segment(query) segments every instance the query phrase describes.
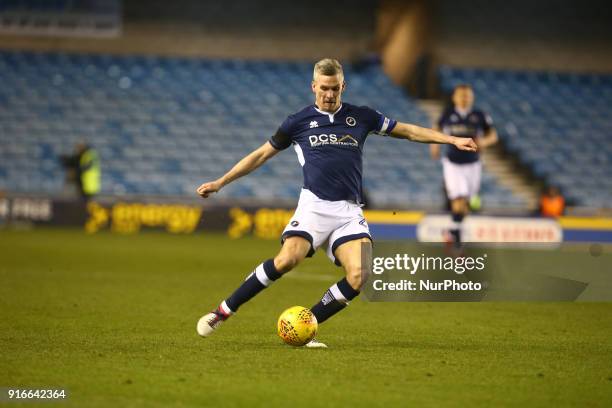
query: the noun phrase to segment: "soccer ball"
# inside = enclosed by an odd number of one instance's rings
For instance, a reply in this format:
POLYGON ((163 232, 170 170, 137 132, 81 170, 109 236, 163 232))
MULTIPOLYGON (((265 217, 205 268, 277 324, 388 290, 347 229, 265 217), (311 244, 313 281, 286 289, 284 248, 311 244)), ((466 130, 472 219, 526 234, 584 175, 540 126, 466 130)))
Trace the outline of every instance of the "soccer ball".
POLYGON ((299 306, 294 306, 284 311, 280 316, 278 320, 278 334, 285 343, 294 346, 303 346, 312 340, 317 333, 318 325, 316 318, 310 309, 299 306))

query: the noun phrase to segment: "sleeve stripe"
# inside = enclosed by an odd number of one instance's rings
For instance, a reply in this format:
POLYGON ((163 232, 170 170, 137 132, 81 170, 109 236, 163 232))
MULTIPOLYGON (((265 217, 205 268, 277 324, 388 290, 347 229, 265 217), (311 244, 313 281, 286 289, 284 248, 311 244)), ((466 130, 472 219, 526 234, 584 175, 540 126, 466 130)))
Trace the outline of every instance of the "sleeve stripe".
POLYGON ((381 112, 376 111, 376 112, 378 116, 378 124, 377 128, 375 132, 381 135, 387 135, 393 130, 397 123, 398 122, 394 120, 387 117, 380 113, 381 112))
POLYGON ((394 129, 397 124, 397 120, 390 119, 385 117, 383 125, 379 133, 383 135, 389 135, 390 132, 394 129))
POLYGON ((388 127, 390 122, 390 119, 386 117, 384 117, 383 123, 380 130, 381 133, 386 133, 388 127))

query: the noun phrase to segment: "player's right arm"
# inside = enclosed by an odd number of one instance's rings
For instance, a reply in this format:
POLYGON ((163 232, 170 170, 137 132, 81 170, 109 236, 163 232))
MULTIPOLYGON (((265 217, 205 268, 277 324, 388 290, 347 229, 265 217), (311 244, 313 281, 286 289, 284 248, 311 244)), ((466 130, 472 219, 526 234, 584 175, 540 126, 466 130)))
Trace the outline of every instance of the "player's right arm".
POLYGON ((197 193, 204 198, 208 197, 212 193, 217 192, 223 187, 233 181, 243 176, 248 174, 262 165, 269 159, 278 153, 280 150, 276 149, 268 140, 267 142, 243 158, 224 175, 215 181, 204 183, 197 188, 197 193))
POLYGON ((421 127, 413 124, 398 122, 397 123, 390 132, 391 137, 409 140, 414 142, 425 143, 446 144, 453 145, 460 150, 476 152, 478 148, 475 142, 470 138, 466 138, 451 136, 432 129, 421 127))
POLYGON ((196 190, 198 194, 204 198, 208 197, 212 193, 217 192, 223 187, 229 183, 243 176, 248 174, 265 163, 269 159, 278 153, 278 152, 287 148, 292 144, 292 133, 293 116, 290 115, 281 125, 273 136, 265 143, 260 147, 242 159, 230 170, 220 178, 214 181, 203 184, 196 190))

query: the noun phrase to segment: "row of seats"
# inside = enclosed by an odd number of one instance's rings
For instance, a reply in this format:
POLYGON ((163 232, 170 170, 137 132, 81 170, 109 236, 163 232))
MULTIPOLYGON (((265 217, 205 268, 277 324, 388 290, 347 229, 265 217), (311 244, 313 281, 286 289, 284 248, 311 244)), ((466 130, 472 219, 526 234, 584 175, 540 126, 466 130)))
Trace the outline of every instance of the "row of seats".
MULTIPOLYGON (((59 157, 70 153, 77 141, 86 140, 99 151, 103 169, 102 193, 108 195, 193 195, 195 187, 202 182, 219 176, 248 152, 264 143, 288 114, 312 103, 311 83, 312 63, 200 59, 14 52, 0 52, 0 177, 0 190, 57 194, 62 191, 65 176, 59 157)), ((371 136, 365 146, 365 184, 372 204, 382 206, 440 207, 444 202, 440 164, 429 160, 427 146, 392 139, 371 136)), ((344 99, 356 105, 369 105, 391 117, 422 125, 429 125, 429 119, 420 108, 386 77, 379 65, 352 66, 346 63, 345 74, 348 84, 344 99)), ((295 199, 299 192, 302 176, 295 154, 290 150, 280 154, 253 174, 225 188, 221 194, 227 198, 295 199)), ((492 206, 523 206, 523 202, 498 184, 494 178, 485 173, 483 181, 483 202, 492 206)))
POLYGON ((610 208, 612 200, 612 180, 607 176, 612 173, 612 117, 609 110, 612 105, 612 75, 563 73, 456 68, 446 67, 439 70, 441 82, 445 90, 449 92, 459 83, 473 84, 478 106, 491 113, 497 124, 500 136, 507 149, 518 157, 523 164, 531 169, 535 175, 550 184, 561 188, 568 201, 575 205, 597 208, 610 208))

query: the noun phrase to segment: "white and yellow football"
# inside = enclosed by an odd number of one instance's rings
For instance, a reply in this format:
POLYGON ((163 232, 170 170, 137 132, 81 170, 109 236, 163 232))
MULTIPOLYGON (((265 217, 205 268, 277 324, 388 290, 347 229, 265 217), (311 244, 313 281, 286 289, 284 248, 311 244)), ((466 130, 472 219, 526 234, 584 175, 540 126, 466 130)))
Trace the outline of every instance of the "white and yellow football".
POLYGON ((285 310, 280 316, 278 320, 278 334, 284 342, 290 345, 298 347, 306 344, 314 338, 317 332, 318 327, 318 323, 316 318, 310 309, 300 306, 294 306, 285 310))

